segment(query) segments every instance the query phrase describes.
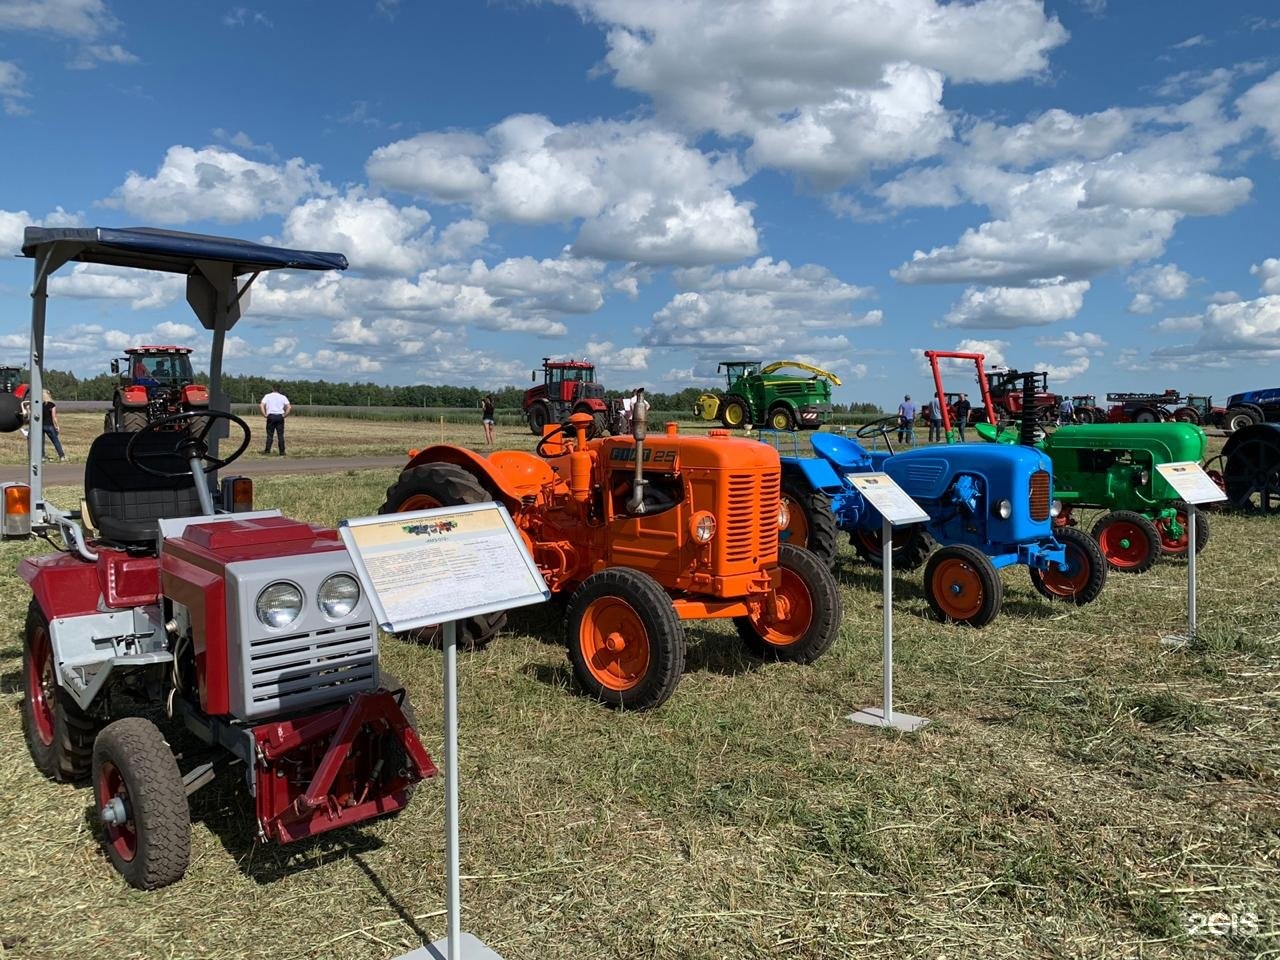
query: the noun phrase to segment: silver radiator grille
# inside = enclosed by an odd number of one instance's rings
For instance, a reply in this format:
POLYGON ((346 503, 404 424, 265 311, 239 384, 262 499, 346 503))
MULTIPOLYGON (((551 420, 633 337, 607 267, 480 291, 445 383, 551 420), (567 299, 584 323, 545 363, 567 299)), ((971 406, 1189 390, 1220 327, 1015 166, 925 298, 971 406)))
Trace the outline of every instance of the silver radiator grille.
POLYGON ((251 641, 245 650, 248 685, 245 694, 244 711, 250 716, 287 711, 319 701, 342 699, 347 693, 368 688, 377 675, 377 662, 373 628, 369 621, 309 632, 267 637, 251 641))

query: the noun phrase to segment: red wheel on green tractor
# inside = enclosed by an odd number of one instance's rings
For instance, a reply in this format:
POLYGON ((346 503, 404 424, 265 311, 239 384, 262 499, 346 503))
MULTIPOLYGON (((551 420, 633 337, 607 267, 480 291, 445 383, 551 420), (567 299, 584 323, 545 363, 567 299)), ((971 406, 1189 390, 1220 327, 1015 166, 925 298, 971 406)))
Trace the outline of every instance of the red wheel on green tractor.
POLYGON ((631 568, 615 567, 593 574, 573 592, 566 614, 568 652, 575 678, 584 691, 606 705, 621 709, 644 710, 657 708, 671 696, 683 672, 686 652, 685 632, 666 592, 651 576, 631 568))
MULTIPOLYGON (((1179 506, 1175 518, 1157 518, 1154 523, 1159 536, 1161 552, 1166 555, 1175 556, 1185 556, 1189 537, 1188 513, 1185 507, 1179 506)), ((1202 511, 1198 511, 1196 519, 1196 554, 1201 554, 1210 537, 1209 517, 1202 511)))
MULTIPOLYGON (((385 501, 378 509, 379 514, 414 511, 489 501, 493 498, 468 471, 454 464, 442 463, 429 463, 410 468, 401 473, 396 483, 388 488, 385 501)), ((458 623, 456 643, 462 649, 478 650, 490 642, 505 625, 507 618, 505 611, 475 616, 458 623)), ((443 639, 440 625, 432 625, 398 635, 401 640, 440 646, 443 639)))
POLYGON ((23 672, 24 686, 23 717, 27 744, 37 769, 51 779, 63 782, 81 782, 90 772, 92 745, 99 721, 81 709, 57 681, 48 621, 37 602, 31 600, 26 623, 23 654, 23 672))
POLYGON ((835 642, 842 613, 838 587, 828 567, 814 554, 788 544, 779 544, 780 585, 775 592, 775 611, 762 610, 757 614, 735 618, 734 623, 743 642, 752 653, 763 658, 809 663, 814 661, 835 642))
POLYGON ((185 785, 171 750, 156 725, 144 718, 130 717, 113 722, 104 729, 95 742, 92 761, 95 807, 103 828, 107 854, 116 870, 134 887, 148 891, 171 884, 183 877, 189 863, 191 826, 185 785))
MULTIPOLYGON (((933 537, 919 525, 895 527, 892 534, 893 546, 893 565, 895 569, 907 571, 917 569, 924 563, 937 545, 933 537)), ((860 558, 867 562, 878 565, 882 563, 882 537, 880 529, 859 528, 850 532, 850 541, 860 558)))
POLYGON ((749 412, 745 404, 740 399, 728 398, 721 408, 720 417, 724 426, 731 429, 743 427, 750 422, 749 412))
POLYGON ((1144 573, 1152 567, 1160 555, 1160 533, 1150 519, 1133 511, 1112 511, 1099 519, 1092 529, 1092 534, 1109 566, 1115 570, 1128 573, 1144 573))
POLYGON ((781 488, 781 501, 786 510, 787 522, 780 530, 780 540, 814 554, 830 567, 835 561, 837 546, 837 524, 833 514, 829 497, 823 492, 810 489, 807 484, 793 476, 784 476, 781 488))
POLYGON ((963 544, 941 548, 931 555, 924 571, 924 586, 926 599, 933 613, 944 621, 959 623, 978 628, 985 626, 998 616, 1003 601, 1003 582, 989 558, 976 548, 963 544))
POLYGON ((1030 575, 1034 588, 1048 599, 1065 601, 1080 605, 1094 601, 1105 586, 1107 574, 1107 564, 1096 541, 1078 529, 1071 527, 1056 528, 1053 535, 1066 546, 1066 567, 1046 570, 1031 568, 1030 575))

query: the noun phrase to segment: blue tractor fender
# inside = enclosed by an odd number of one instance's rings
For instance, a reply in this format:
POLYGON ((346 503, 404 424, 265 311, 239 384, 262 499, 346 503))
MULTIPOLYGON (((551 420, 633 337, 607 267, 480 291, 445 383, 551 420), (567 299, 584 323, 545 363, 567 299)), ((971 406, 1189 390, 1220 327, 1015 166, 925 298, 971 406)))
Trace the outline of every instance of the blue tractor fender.
POLYGON ((821 491, 833 498, 843 493, 845 489, 845 484, 841 477, 827 461, 818 458, 782 456, 780 459, 784 476, 799 476, 810 488, 821 491))

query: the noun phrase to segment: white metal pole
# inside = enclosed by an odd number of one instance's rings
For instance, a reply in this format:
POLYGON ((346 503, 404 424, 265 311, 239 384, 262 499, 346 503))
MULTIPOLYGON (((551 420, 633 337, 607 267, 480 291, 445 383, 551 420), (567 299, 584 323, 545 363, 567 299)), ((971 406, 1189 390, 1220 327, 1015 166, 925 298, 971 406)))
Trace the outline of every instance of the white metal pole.
POLYGON ((461 960, 460 891, 460 870, 458 808, 456 624, 448 621, 443 628, 444 735, 445 767, 447 902, 447 960, 461 960))
POLYGON ((882 522, 882 567, 883 589, 883 699, 884 723, 891 726, 893 720, 892 603, 892 573, 893 529, 889 520, 885 518, 882 522))
POLYGON ((1188 504, 1188 524, 1187 528, 1188 546, 1188 644, 1194 640, 1196 627, 1196 517, 1197 510, 1195 504, 1188 504))

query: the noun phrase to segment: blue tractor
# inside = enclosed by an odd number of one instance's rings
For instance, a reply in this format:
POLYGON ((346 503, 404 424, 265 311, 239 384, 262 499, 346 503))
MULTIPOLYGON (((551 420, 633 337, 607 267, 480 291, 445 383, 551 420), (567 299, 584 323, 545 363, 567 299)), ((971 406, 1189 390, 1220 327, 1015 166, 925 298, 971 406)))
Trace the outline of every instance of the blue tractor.
POLYGON ((1062 506, 1052 498, 1052 465, 1047 455, 1031 447, 966 444, 917 448, 894 454, 885 420, 859 429, 857 436, 866 438, 879 428, 888 452, 869 451, 855 440, 826 432, 809 436, 814 456, 782 456, 782 496, 790 517, 782 537, 834 564, 838 530, 846 532, 860 558, 880 562, 882 518, 847 479, 853 474, 885 472, 925 510, 930 521, 894 530, 893 565, 910 570, 924 564, 924 588, 929 607, 941 619, 982 628, 998 615, 1004 594, 998 569, 1016 564, 1027 566, 1035 589, 1049 599, 1082 604, 1094 601, 1106 583, 1107 565, 1094 539, 1071 527, 1055 527, 1054 518, 1062 506))

